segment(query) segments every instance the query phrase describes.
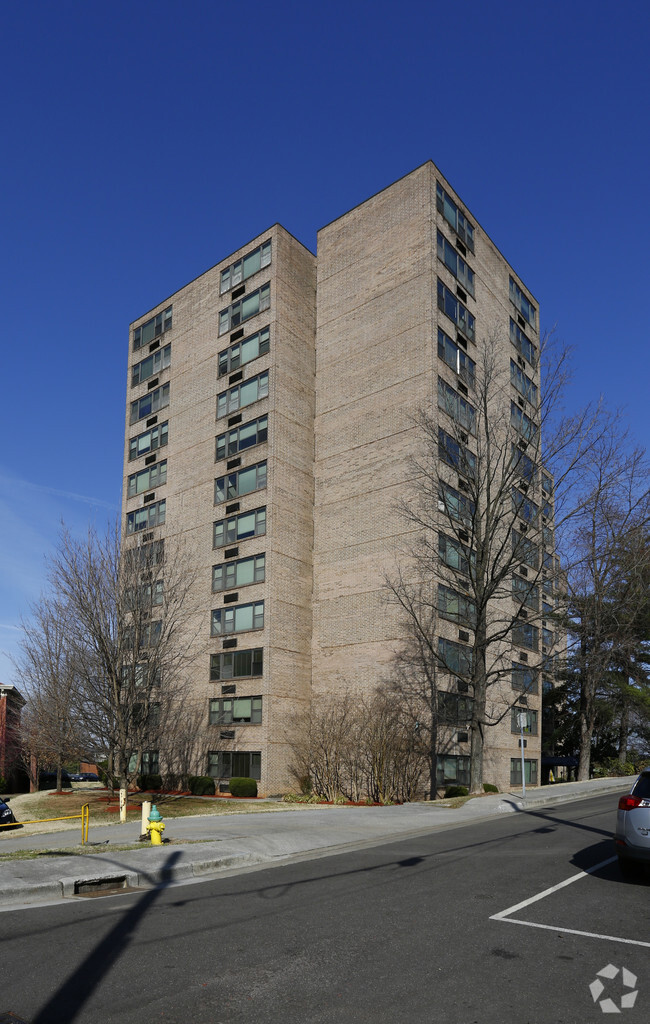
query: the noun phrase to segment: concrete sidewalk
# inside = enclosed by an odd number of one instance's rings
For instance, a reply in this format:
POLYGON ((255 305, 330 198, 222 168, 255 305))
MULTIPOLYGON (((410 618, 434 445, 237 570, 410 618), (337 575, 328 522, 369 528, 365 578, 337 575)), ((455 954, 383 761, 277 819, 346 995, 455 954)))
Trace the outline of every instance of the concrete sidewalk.
POLYGON ((527 791, 525 802, 520 793, 492 795, 470 800, 458 809, 445 808, 434 802, 387 807, 311 806, 264 814, 201 816, 168 819, 166 837, 172 841, 162 846, 120 851, 116 847, 137 842, 140 831, 139 822, 90 828, 89 846, 98 852, 88 856, 77 846, 73 852, 58 854, 57 849, 71 849, 77 836, 69 831, 21 837, 17 832, 1 841, 0 851, 43 850, 42 857, 0 862, 0 909, 5 909, 72 896, 95 882, 146 888, 167 882, 206 877, 224 870, 277 863, 290 859, 314 857, 397 840, 488 819, 498 814, 520 812, 611 792, 613 813, 615 808, 614 796, 629 791, 634 778, 621 778, 562 784, 527 791))

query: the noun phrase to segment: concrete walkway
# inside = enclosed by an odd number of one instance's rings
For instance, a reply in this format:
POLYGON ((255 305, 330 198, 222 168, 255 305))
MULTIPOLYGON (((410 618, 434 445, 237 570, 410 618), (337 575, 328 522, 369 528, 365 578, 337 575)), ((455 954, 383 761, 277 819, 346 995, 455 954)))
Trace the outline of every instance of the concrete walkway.
POLYGON ((158 848, 144 843, 141 849, 121 851, 117 847, 137 842, 140 831, 139 822, 89 828, 89 846, 98 853, 84 854, 81 846, 60 854, 56 850, 70 850, 76 837, 68 831, 21 837, 19 831, 3 838, 0 847, 2 853, 27 850, 44 851, 38 858, 0 862, 0 909, 14 909, 29 903, 51 901, 76 894, 82 886, 114 880, 116 885, 148 888, 164 883, 207 877, 222 871, 330 854, 345 850, 399 840, 437 830, 458 827, 501 814, 519 812, 612 792, 612 829, 617 795, 630 791, 633 777, 562 784, 527 791, 525 801, 520 793, 492 795, 470 800, 456 810, 428 802, 391 807, 310 806, 264 814, 198 816, 168 819, 165 836, 170 842, 158 848))

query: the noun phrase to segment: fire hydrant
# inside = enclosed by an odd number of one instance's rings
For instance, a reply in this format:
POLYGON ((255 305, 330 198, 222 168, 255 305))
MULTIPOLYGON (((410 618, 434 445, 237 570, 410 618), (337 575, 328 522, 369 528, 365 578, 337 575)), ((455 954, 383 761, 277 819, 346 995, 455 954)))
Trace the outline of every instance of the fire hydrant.
POLYGON ((146 829, 149 834, 152 845, 162 845, 162 833, 165 828, 165 824, 160 813, 154 804, 148 818, 148 822, 146 829))

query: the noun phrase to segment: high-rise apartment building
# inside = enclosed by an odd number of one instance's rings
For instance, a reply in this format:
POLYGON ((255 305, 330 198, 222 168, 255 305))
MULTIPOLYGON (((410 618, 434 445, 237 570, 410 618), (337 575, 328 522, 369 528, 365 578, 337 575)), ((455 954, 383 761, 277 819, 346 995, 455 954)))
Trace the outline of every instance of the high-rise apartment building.
MULTIPOLYGON (((531 422, 538 385, 539 320, 537 302, 435 166, 429 162, 319 231, 316 257, 277 224, 133 322, 130 337, 123 514, 125 536, 136 541, 181 537, 197 572, 198 619, 193 688, 205 705, 206 770, 224 789, 233 774, 259 778, 261 793, 287 790, 291 739, 312 698, 346 691, 368 693, 385 677, 404 633, 396 608, 387 602, 384 579, 403 551, 404 524, 397 505, 413 482, 412 456, 420 443, 413 415, 418 408, 436 410, 449 489, 461 499, 453 413, 471 415, 472 370, 486 335, 498 338, 506 387, 512 391, 512 418, 531 422)), ((541 720, 538 678, 543 654, 552 654, 552 632, 527 624, 524 611, 508 678, 496 700, 508 710, 486 738, 485 777, 504 788, 522 781, 517 706, 527 715, 526 782, 538 782, 541 720)), ((470 739, 461 726, 448 732, 438 771, 440 784, 466 781, 470 739)), ((453 599, 440 592, 440 642, 461 646, 470 638, 453 599)), ((552 551, 552 509, 546 506, 546 537, 552 551)), ((524 486, 528 501, 551 501, 524 486)), ((155 768, 159 752, 150 751, 144 767, 155 768)))

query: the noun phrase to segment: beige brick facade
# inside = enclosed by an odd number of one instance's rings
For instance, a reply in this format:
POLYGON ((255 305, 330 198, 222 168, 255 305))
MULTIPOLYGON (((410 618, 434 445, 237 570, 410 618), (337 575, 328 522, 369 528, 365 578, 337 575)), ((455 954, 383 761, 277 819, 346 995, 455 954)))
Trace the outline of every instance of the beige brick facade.
MULTIPOLYGON (((167 299, 132 324, 127 395, 124 517, 165 499, 165 524, 134 532, 181 539, 197 573, 196 655, 191 684, 206 706, 228 686, 239 697, 262 696, 262 723, 228 725, 235 738, 222 741, 220 726, 206 726, 206 749, 260 755, 260 793, 276 793, 290 788, 290 740, 313 696, 352 690, 369 692, 386 676, 403 632, 394 607, 387 601, 384 578, 404 552, 408 539, 396 506, 414 485, 411 457, 417 452, 418 430, 412 417, 419 407, 437 408, 438 375, 454 384, 455 376, 437 357, 437 326, 450 333, 453 326, 437 306, 437 280, 457 295, 457 281, 437 255, 438 229, 454 244, 458 240, 436 205, 437 181, 474 226, 474 251, 467 259, 475 273, 475 295, 463 300, 476 321, 476 341, 465 346, 474 360, 482 338, 493 333, 503 339, 503 375, 509 385, 509 276, 522 283, 434 165, 429 162, 319 231, 317 258, 277 224, 167 299), (129 458, 129 440, 146 431, 153 417, 169 424, 168 444, 155 453, 155 462, 168 461, 166 484, 131 498, 126 497, 126 478, 143 468, 145 457, 129 458), (212 566, 262 553, 266 556, 264 581, 212 594, 212 566), (210 682, 211 653, 263 648, 263 676, 210 682), (227 457, 215 463, 215 436, 268 415, 268 440, 241 451, 237 466, 227 457), (211 636, 211 612, 264 601, 264 628, 211 636), (215 505, 214 479, 264 462, 267 467, 266 486, 215 505), (213 548, 213 524, 263 507, 266 511, 266 532, 213 548), (219 377, 218 354, 269 328, 269 351, 219 377), (218 395, 268 372, 268 393, 245 407, 216 418, 218 395), (220 294, 221 272, 269 241, 272 254, 268 264, 220 294), (270 284, 270 306, 219 335, 220 314, 233 302, 254 301, 253 292, 270 284), (171 347, 170 366, 132 388, 131 369, 157 344, 171 347), (172 327, 134 352, 134 331, 172 306, 172 327), (131 403, 170 383, 168 405, 131 423, 131 403)), ((519 755, 509 713, 489 734, 484 777, 506 790, 510 785, 510 759, 519 755)), ((540 761, 540 736, 529 736, 526 757, 540 761)), ((448 753, 465 756, 469 745, 453 737, 448 753)), ((443 621, 440 634, 458 640, 458 627, 443 621)), ((511 704, 512 692, 506 685, 495 703, 511 704)), ((540 698, 530 697, 528 707, 539 711, 540 698)))

